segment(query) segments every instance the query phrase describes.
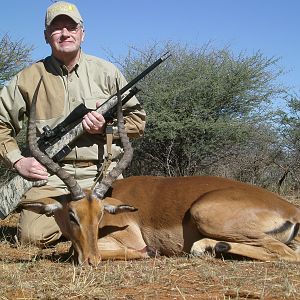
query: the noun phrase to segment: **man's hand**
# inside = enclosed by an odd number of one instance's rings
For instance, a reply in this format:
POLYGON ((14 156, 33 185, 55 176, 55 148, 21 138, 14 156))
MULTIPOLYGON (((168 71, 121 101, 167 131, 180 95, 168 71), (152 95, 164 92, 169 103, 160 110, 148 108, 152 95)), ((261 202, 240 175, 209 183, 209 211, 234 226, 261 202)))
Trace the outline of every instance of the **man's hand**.
POLYGON ((25 177, 30 179, 47 180, 49 175, 45 167, 38 162, 35 158, 31 157, 23 157, 14 164, 15 169, 17 170, 19 174, 23 175, 25 177))
MULTIPOLYGON (((83 118, 82 124, 84 129, 89 133, 92 134, 100 134, 104 133, 105 125, 106 122, 102 114, 99 114, 99 113, 95 111, 90 111, 92 112, 87 113, 83 118)), ((100 106, 100 102, 96 102, 96 107, 98 107, 100 106)))

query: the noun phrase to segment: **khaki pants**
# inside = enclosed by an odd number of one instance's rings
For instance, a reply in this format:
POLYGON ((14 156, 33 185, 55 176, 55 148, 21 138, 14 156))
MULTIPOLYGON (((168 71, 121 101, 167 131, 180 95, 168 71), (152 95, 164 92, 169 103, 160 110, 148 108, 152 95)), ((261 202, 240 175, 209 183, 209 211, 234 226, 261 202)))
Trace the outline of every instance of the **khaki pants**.
MULTIPOLYGON (((62 236, 61 231, 54 218, 55 217, 49 217, 32 212, 23 210, 20 215, 20 218, 18 226, 18 237, 21 243, 31 243, 40 246, 48 246, 58 241, 62 236)), ((48 197, 53 197, 69 193, 69 191, 61 180, 55 176, 50 176, 46 186, 32 188, 22 197, 27 201, 34 201, 48 197)), ((88 189, 93 185, 97 172, 97 166, 93 166, 85 168, 75 168, 71 165, 65 165, 64 169, 73 175, 83 189, 88 189)), ((109 169, 112 169, 116 163, 114 162, 110 165, 109 169)))

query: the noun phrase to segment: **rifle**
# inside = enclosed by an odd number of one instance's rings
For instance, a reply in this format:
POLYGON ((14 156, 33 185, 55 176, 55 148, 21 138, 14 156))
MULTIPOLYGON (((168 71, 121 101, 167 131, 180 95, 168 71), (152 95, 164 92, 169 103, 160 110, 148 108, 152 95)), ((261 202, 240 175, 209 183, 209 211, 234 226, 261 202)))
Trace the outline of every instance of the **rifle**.
MULTIPOLYGON (((82 103, 72 111, 69 116, 54 128, 52 129, 48 126, 44 126, 42 134, 38 141, 38 145, 41 151, 57 162, 61 161, 65 156, 69 154, 72 149, 73 142, 85 132, 81 122, 84 115, 93 110, 86 108, 82 103)), ((16 208, 20 199, 24 193, 34 186, 40 186, 46 183, 46 181, 34 181, 28 180, 20 175, 17 175, 5 185, 0 188, 0 192, 2 201, 0 205, 0 219, 3 219, 16 208)), ((139 90, 134 85, 142 79, 164 61, 172 55, 167 52, 126 85, 119 90, 120 96, 129 90, 131 91, 122 99, 122 105, 129 101, 139 90)), ((118 101, 117 93, 110 97, 99 107, 94 110, 101 114, 106 118, 110 118, 114 115, 118 101)), ((33 97, 37 97, 38 89, 42 79, 41 78, 37 88, 33 97)))
MULTIPOLYGON (((61 139, 79 124, 86 113, 93 111, 100 111, 101 107, 96 109, 89 109, 83 104, 79 104, 65 119, 54 128, 52 130, 48 125, 43 127, 43 132, 37 142, 39 149, 43 152, 48 154, 55 162, 59 162, 63 160, 70 152, 72 148, 70 144, 73 140, 73 136, 72 138, 68 136, 64 138, 64 141, 69 143, 63 146, 61 142, 60 144, 61 139)), ((122 100, 122 106, 124 105, 134 96, 140 91, 137 87, 133 87, 129 92, 122 100)), ((117 109, 115 105, 111 109, 104 113, 104 117, 106 122, 110 122, 115 117, 117 109)), ((103 105, 110 100, 106 100, 106 101, 103 105)))

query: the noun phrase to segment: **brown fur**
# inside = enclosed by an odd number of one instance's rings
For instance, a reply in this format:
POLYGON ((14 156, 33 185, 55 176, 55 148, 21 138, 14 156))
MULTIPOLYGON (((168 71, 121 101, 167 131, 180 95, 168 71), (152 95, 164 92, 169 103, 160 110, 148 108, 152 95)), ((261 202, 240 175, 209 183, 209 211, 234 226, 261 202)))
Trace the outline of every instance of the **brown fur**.
MULTIPOLYGON (((159 253, 166 255, 175 255, 191 252, 196 255, 202 254, 208 246, 202 247, 197 241, 205 238, 233 243, 228 252, 251 257, 255 259, 268 260, 280 259, 295 261, 300 261, 300 256, 284 244, 290 243, 300 222, 300 210, 277 195, 261 188, 228 179, 216 177, 189 177, 168 178, 158 177, 133 177, 115 182, 110 196, 115 199, 108 198, 104 202, 117 202, 114 199, 138 208, 138 212, 115 216, 105 214, 100 226, 100 232, 108 226, 113 226, 116 230, 111 234, 117 239, 125 240, 124 246, 137 248, 146 245, 155 247, 159 253), (131 232, 133 227, 139 229, 138 235, 131 232), (129 225, 124 230, 124 225, 129 225)), ((97 244, 101 245, 101 238, 97 244)), ((215 244, 210 248, 214 248, 215 244)))

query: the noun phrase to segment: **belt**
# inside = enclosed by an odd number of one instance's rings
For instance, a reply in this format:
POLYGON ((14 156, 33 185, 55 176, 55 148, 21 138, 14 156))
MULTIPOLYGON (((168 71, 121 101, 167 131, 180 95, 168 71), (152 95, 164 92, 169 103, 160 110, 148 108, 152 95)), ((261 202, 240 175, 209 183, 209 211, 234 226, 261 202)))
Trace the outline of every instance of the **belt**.
POLYGON ((91 161, 81 160, 66 160, 68 161, 63 161, 62 164, 69 164, 73 166, 75 168, 84 168, 96 165, 98 165, 99 162, 96 160, 91 161))

